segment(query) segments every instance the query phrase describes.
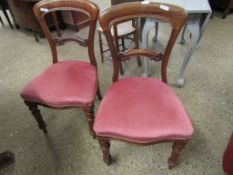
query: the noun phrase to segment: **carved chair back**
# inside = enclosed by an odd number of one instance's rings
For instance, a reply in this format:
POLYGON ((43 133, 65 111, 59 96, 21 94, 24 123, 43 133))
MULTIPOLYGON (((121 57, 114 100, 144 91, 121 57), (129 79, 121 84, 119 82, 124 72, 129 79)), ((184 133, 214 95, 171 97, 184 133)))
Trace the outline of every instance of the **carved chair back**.
POLYGON ((96 27, 96 24, 99 13, 99 7, 94 3, 88 0, 53 0, 49 1, 45 0, 41 1, 34 6, 33 10, 35 15, 38 20, 45 35, 48 40, 50 47, 52 52, 53 62, 54 63, 58 62, 57 49, 56 45, 60 45, 65 43, 71 41, 77 42, 80 46, 87 47, 88 47, 88 51, 90 62, 92 65, 96 66, 96 61, 94 53, 94 39, 96 27), (89 29, 87 39, 84 39, 78 36, 73 35, 71 36, 63 36, 59 35, 58 37, 53 37, 46 23, 45 16, 50 13, 51 13, 53 18, 56 18, 56 11, 65 11, 63 10, 70 11, 71 11, 83 13, 88 17, 89 29))
POLYGON ((185 10, 177 6, 170 5, 166 4, 154 3, 135 2, 131 3, 126 3, 113 6, 109 8, 102 12, 99 18, 100 23, 106 37, 110 50, 113 60, 113 74, 112 78, 113 82, 118 81, 119 71, 119 65, 120 61, 128 60, 137 56, 144 56, 154 60, 162 60, 161 68, 162 80, 163 82, 167 83, 167 66, 169 58, 171 51, 179 33, 183 26, 187 18, 187 14, 185 10), (134 19, 136 18, 154 18, 165 22, 170 24, 172 29, 170 35, 167 45, 163 54, 147 49, 134 49, 128 50, 124 52, 119 52, 116 47, 114 43, 114 36, 112 36, 110 31, 112 26, 121 23, 130 19, 134 19))

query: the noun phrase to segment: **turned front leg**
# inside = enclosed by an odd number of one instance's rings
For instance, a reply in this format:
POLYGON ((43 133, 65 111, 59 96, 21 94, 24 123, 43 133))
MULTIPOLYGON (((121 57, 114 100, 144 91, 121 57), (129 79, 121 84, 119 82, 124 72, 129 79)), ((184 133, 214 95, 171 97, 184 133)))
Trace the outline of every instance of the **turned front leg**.
POLYGON ((108 138, 104 138, 98 137, 98 142, 99 140, 100 147, 103 153, 103 161, 108 165, 110 165, 112 161, 112 158, 110 152, 110 143, 108 138))
POLYGON ((32 114, 36 120, 39 128, 43 130, 46 135, 47 133, 46 125, 42 117, 39 109, 37 104, 33 102, 31 102, 25 101, 25 103, 28 107, 32 114))
POLYGON ((87 107, 83 107, 83 110, 85 114, 88 121, 89 126, 89 130, 90 134, 94 139, 95 137, 95 133, 93 129, 94 119, 94 104, 91 104, 93 105, 87 107))
POLYGON ((175 167, 177 163, 177 160, 180 155, 180 154, 188 142, 188 140, 184 141, 176 142, 173 144, 172 151, 171 155, 168 160, 169 169, 171 169, 175 167))

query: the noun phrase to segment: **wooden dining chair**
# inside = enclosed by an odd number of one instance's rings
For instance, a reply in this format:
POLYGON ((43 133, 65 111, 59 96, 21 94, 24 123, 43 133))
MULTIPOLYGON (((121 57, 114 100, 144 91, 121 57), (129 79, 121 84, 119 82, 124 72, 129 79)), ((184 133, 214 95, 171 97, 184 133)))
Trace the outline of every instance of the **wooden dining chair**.
MULTIPOLYGON (((113 25, 112 31, 112 35, 115 36, 115 44, 117 45, 117 49, 120 51, 125 51, 127 48, 125 42, 126 39, 131 40, 134 42, 135 48, 139 48, 139 39, 138 34, 139 36, 138 24, 138 20, 132 19, 131 20, 123 22, 114 26, 113 25), (115 29, 114 31, 113 29, 114 27, 115 29)), ((101 27, 97 28, 97 29, 99 40, 99 44, 101 59, 102 64, 104 61, 104 53, 109 51, 108 45, 107 44, 103 42, 102 35, 103 35, 103 31, 101 27)), ((112 6, 115 5, 130 2, 141 1, 139 0, 111 0, 111 4, 112 6)), ((138 56, 137 61, 138 66, 141 66, 141 62, 139 57, 138 56)), ((123 71, 122 64, 120 64, 120 70, 121 74, 125 73, 123 71)))
POLYGON ((190 120, 183 106, 180 101, 172 90, 167 84, 167 66, 170 54, 177 37, 184 24, 187 17, 185 10, 179 7, 165 4, 153 3, 134 2, 134 3, 121 4, 107 9, 100 14, 99 21, 103 30, 109 46, 113 60, 113 83, 106 93, 100 104, 95 118, 94 129, 101 148, 103 153, 103 159, 106 164, 110 165, 112 157, 109 151, 110 145, 110 139, 115 139, 133 143, 145 145, 163 142, 174 142, 171 155, 168 160, 169 168, 173 168, 176 164, 178 158, 181 152, 191 137, 193 132, 193 128, 190 120), (114 38, 110 30, 112 25, 119 22, 137 17, 142 18, 155 18, 171 24, 172 30, 166 48, 163 54, 147 49, 133 49, 123 52, 119 52, 114 42, 114 38), (161 70, 162 74, 162 81, 156 78, 138 77, 128 77, 118 80, 119 72, 119 62, 123 60, 128 60, 136 56, 144 56, 157 61, 162 60, 161 70))
MULTIPOLYGON (((92 2, 87 0, 57 0, 49 1, 45 0, 38 3, 34 7, 34 13, 39 22, 44 33, 49 43, 52 52, 53 64, 32 80, 24 87, 20 94, 37 122, 40 129, 47 133, 46 125, 41 115, 38 105, 54 108, 69 108, 73 107, 75 108, 79 107, 83 109, 87 118, 89 124, 90 134, 94 136, 93 128, 94 114, 94 104, 96 93, 101 100, 101 94, 99 89, 97 73, 97 66, 94 51, 94 39, 97 19, 99 12, 98 6, 92 2), (89 19, 89 30, 87 39, 84 39, 75 35, 71 36, 64 36, 53 38, 45 21, 45 16, 56 11, 61 11, 63 10, 72 10, 72 11, 85 13, 89 19), (75 42, 82 46, 87 47, 90 63, 85 61, 74 60, 58 61, 57 50, 56 45, 61 45, 70 41, 75 42)), ((82 55, 77 56, 82 58, 82 55)))

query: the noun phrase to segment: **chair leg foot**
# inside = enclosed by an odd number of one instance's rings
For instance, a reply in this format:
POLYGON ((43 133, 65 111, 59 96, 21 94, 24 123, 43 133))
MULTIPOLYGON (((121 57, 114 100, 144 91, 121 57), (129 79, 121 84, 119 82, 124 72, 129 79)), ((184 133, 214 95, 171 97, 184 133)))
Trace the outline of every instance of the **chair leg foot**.
POLYGON ((110 152, 110 144, 109 139, 105 138, 98 137, 98 142, 99 140, 100 147, 103 153, 103 161, 109 166, 112 162, 112 158, 110 152))
POLYGON ((88 121, 89 127, 89 131, 90 135, 94 138, 96 137, 95 133, 93 129, 94 121, 94 104, 91 104, 93 105, 87 107, 83 107, 83 110, 85 114, 88 121))
POLYGON ((32 114, 36 120, 39 128, 44 131, 45 134, 47 134, 46 124, 45 123, 42 117, 39 108, 38 110, 38 105, 36 103, 25 101, 25 103, 28 107, 32 114))
POLYGON ((170 169, 174 168, 177 164, 177 160, 180 155, 181 152, 184 148, 188 142, 188 140, 184 141, 176 142, 173 144, 172 151, 172 152, 168 160, 168 164, 169 168, 170 169))

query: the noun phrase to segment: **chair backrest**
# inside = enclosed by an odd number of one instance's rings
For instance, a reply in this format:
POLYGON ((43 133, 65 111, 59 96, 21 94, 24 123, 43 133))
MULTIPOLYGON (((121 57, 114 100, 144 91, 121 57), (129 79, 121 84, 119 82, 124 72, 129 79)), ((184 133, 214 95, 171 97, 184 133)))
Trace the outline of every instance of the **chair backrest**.
POLYGON ((103 30, 109 46, 113 60, 113 65, 114 63, 113 69, 114 69, 112 78, 114 82, 118 80, 119 70, 119 61, 127 60, 131 58, 135 58, 135 56, 145 56, 151 59, 162 59, 161 69, 162 79, 165 82, 167 82, 167 74, 166 72, 168 61, 171 51, 179 33, 183 26, 187 18, 187 14, 185 10, 177 6, 165 4, 155 3, 134 2, 132 3, 126 3, 113 6, 109 8, 102 12, 99 18, 100 23, 103 30), (137 18, 154 18, 168 23, 171 25, 172 29, 166 48, 163 54, 151 50, 145 49, 133 49, 123 52, 118 52, 115 44, 114 43, 114 36, 112 36, 110 30, 112 26, 121 23, 130 19, 134 19, 137 18))
POLYGON ((53 63, 56 63, 58 61, 57 54, 57 50, 56 45, 60 45, 65 43, 71 41, 77 42, 80 46, 88 47, 88 52, 90 61, 92 65, 96 66, 96 61, 94 53, 94 39, 96 28, 96 24, 99 13, 99 7, 94 3, 88 0, 43 0, 45 1, 41 1, 34 6, 33 10, 35 15, 38 20, 45 35, 48 40, 49 43, 51 48, 53 59, 53 63), (73 36, 57 37, 53 37, 46 23, 46 21, 45 16, 50 13, 51 13, 53 18, 55 22, 56 20, 56 11, 65 11, 73 11, 83 13, 88 17, 89 30, 87 39, 83 39, 80 37, 72 35, 73 36))

